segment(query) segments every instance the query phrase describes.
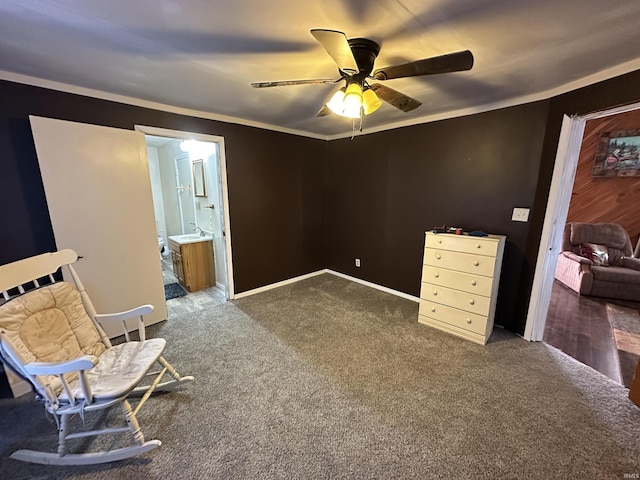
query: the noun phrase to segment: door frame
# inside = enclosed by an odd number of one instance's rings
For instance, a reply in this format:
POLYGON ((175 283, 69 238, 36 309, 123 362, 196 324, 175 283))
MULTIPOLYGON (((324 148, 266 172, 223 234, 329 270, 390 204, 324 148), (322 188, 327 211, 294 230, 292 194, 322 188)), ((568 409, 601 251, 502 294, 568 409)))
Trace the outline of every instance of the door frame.
POLYGON ((223 235, 225 239, 225 252, 227 284, 226 296, 228 301, 235 298, 233 270, 230 220, 227 177, 226 157, 224 137, 215 135, 198 133, 140 125, 135 124, 134 129, 146 135, 172 138, 182 140, 194 140, 218 144, 219 150, 219 172, 222 188, 221 197, 222 195, 224 224, 223 235))
POLYGON ((640 109, 640 102, 573 117, 564 116, 555 162, 537 258, 528 311, 523 338, 530 341, 541 341, 547 317, 557 260, 567 217, 586 121, 621 114, 640 109))

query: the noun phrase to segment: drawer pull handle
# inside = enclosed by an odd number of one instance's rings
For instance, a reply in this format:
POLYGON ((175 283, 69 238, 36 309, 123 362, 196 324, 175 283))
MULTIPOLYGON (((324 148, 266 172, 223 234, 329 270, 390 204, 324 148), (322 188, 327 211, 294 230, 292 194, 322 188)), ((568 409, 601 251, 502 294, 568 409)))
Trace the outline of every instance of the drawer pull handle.
POLYGON ((438 243, 442 244, 440 243, 442 243, 442 239, 438 239, 438 243))
POLYGON ((436 311, 436 308, 435 307, 431 307, 431 311, 434 312, 436 311))
POLYGON ((471 324, 472 322, 473 321, 469 318, 467 318, 466 321, 467 324, 471 324))
POLYGON ((471 283, 472 286, 475 286, 477 282, 474 280, 472 280, 471 283))
POLYGON ((436 291, 438 290, 434 290, 433 293, 434 296, 436 296, 438 292, 436 291))
POLYGON ((474 305, 475 303, 476 302, 472 299, 470 299, 469 302, 470 305, 474 305))
POLYGON ((434 273, 434 277, 437 278, 439 277, 439 273, 435 272, 437 273, 434 273))
POLYGON ((480 249, 481 248, 481 244, 477 244, 477 248, 480 249))
POLYGON ((440 254, 436 254, 436 258, 439 259, 441 259, 441 255, 440 254))
POLYGON ((479 262, 477 260, 473 262, 474 266, 479 266, 479 262))

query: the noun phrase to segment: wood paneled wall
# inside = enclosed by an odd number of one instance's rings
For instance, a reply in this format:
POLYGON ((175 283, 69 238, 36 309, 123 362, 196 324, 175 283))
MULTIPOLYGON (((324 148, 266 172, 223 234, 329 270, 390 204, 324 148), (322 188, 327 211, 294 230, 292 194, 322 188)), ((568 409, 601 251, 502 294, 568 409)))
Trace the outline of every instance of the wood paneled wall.
POLYGON ((592 171, 598 142, 601 134, 607 132, 636 129, 640 128, 640 109, 633 112, 587 121, 573 188, 567 221, 615 223, 622 225, 629 232, 634 248, 640 235, 640 177, 625 177, 593 178, 592 171))

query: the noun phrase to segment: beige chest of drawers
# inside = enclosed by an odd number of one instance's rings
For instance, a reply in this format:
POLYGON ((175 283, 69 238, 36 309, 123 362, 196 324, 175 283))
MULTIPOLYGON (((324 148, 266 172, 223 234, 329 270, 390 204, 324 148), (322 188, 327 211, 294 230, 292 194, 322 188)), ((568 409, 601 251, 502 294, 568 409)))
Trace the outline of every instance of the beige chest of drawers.
POLYGON ((476 237, 464 235, 438 234, 427 232, 425 238, 425 244, 419 312, 419 322, 457 335, 484 345, 492 333, 502 260, 506 236, 490 235, 486 237, 476 237))

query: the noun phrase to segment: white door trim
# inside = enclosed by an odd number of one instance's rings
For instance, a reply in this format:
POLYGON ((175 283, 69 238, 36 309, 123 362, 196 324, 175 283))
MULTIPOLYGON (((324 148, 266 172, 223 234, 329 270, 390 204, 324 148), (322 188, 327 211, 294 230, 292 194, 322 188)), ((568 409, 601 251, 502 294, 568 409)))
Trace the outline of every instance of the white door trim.
POLYGON ((640 102, 610 109, 570 118, 565 115, 563 121, 549 194, 540 242, 525 329, 523 337, 530 341, 541 341, 546 321, 554 277, 555 268, 568 212, 576 169, 582 142, 586 121, 624 113, 640 109, 640 102))
POLYGON ((550 300, 556 264, 569 205, 585 124, 585 119, 578 117, 570 118, 565 115, 563 121, 548 200, 537 260, 524 335, 525 340, 540 341, 542 337, 550 300))
POLYGON ((214 135, 197 133, 140 125, 135 125, 135 130, 147 135, 173 138, 187 140, 196 140, 206 142, 217 143, 219 146, 220 168, 220 176, 222 187, 222 194, 225 237, 225 254, 228 286, 226 294, 228 299, 235 299, 234 286, 230 222, 228 193, 226 159, 226 153, 224 137, 214 135))

